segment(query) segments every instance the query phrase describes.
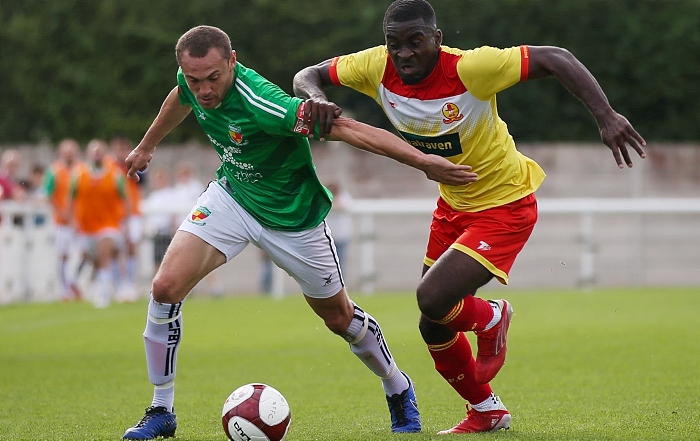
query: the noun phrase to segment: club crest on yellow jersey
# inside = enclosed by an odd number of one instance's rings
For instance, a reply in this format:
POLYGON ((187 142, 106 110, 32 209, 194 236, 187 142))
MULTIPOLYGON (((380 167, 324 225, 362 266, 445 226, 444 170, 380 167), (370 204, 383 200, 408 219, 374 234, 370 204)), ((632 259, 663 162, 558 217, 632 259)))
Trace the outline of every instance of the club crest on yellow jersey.
POLYGON ((464 115, 460 113, 459 107, 455 103, 447 102, 442 108, 442 113, 444 117, 443 122, 446 124, 450 124, 462 120, 464 117, 464 115))

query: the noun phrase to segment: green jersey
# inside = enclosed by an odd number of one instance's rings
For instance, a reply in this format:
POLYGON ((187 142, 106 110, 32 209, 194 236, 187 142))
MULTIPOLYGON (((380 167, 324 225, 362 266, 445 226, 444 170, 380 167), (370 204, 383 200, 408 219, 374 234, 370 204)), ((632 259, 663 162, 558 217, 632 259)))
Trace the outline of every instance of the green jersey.
POLYGON ((191 106, 198 121, 222 162, 216 174, 218 181, 239 204, 263 225, 271 229, 287 231, 300 231, 315 227, 323 221, 331 207, 332 195, 319 181, 313 162, 308 138, 304 135, 308 132, 302 121, 303 100, 289 95, 257 73, 236 62, 233 84, 221 104, 213 109, 203 109, 188 87, 181 68, 177 76, 179 97, 182 104, 191 106))

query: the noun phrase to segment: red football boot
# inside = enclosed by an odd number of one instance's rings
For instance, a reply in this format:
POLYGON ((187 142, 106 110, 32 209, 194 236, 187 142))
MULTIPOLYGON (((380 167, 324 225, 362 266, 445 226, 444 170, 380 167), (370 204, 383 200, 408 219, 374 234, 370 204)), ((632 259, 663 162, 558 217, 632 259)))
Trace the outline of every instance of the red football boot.
POLYGON ((502 429, 510 429, 511 415, 501 402, 498 410, 479 412, 472 408, 467 403, 467 411, 466 418, 453 428, 438 432, 439 435, 450 434, 471 433, 495 431, 502 429))
POLYGON ((495 326, 486 331, 479 331, 475 332, 477 339, 477 354, 475 366, 475 380, 481 384, 487 384, 495 377, 505 363, 507 334, 514 310, 508 301, 504 300, 489 301, 498 304, 501 310, 501 319, 495 326))

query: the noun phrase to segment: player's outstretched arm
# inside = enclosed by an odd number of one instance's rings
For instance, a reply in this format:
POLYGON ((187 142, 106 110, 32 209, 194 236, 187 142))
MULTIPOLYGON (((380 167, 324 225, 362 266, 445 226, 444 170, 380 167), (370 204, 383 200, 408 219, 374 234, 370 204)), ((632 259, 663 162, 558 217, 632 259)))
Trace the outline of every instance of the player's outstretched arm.
POLYGON ((642 136, 638 133, 624 116, 614 111, 598 82, 583 64, 572 54, 566 49, 548 46, 530 46, 529 79, 554 76, 574 95, 584 103, 594 117, 599 127, 601 139, 611 150, 619 168, 623 168, 625 163, 629 168, 633 166, 629 151, 628 146, 635 150, 642 159, 646 156, 643 147, 646 143, 642 136))
POLYGON ((140 142, 125 159, 125 163, 127 168, 127 177, 136 181, 140 180, 136 171, 145 171, 151 160, 156 147, 169 132, 182 122, 191 110, 190 106, 183 106, 180 102, 178 96, 178 89, 176 86, 168 95, 164 101, 158 114, 140 142))
POLYGON ((389 157, 397 161, 423 171, 429 179, 448 185, 464 185, 477 180, 477 175, 471 172, 471 167, 467 165, 457 165, 440 156, 424 154, 395 135, 387 131, 347 118, 335 118, 331 133, 331 139, 340 140, 366 151, 389 157))

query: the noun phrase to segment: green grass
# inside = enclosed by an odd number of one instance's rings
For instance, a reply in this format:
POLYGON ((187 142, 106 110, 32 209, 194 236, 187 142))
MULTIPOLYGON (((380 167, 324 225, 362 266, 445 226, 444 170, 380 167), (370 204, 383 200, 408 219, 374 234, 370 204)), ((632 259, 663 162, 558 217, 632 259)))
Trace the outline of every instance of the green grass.
MULTIPOLYGON (((425 428, 422 434, 393 435, 380 382, 351 354, 343 340, 329 333, 298 295, 278 301, 259 297, 187 300, 184 309, 184 334, 179 356, 176 401, 178 420, 177 440, 225 440, 219 417, 223 401, 237 386, 250 382, 266 382, 284 393, 292 408, 293 422, 287 440, 424 440, 443 439, 572 440, 673 440, 700 439, 700 289, 630 289, 586 292, 506 292, 516 312, 509 335, 509 360, 492 385, 514 416, 511 431, 463 436, 438 437, 435 433, 458 422, 464 415, 464 403, 435 371, 416 328, 417 311, 413 294, 354 296, 357 303, 379 320, 399 366, 410 374, 415 383, 425 428)), ((95 310, 88 303, 17 305, 0 307, 0 440, 119 440, 124 430, 138 420, 151 399, 152 388, 147 379, 142 339, 146 302, 95 310)))

